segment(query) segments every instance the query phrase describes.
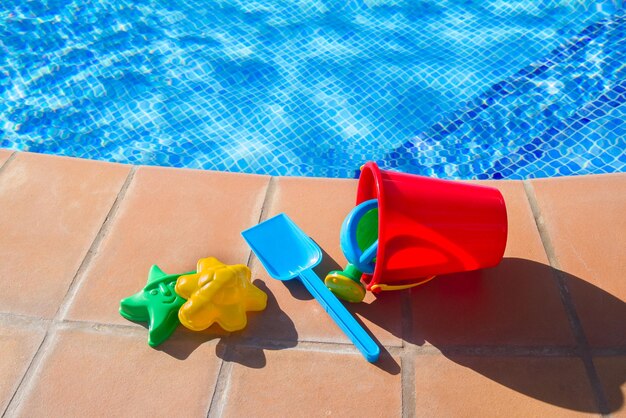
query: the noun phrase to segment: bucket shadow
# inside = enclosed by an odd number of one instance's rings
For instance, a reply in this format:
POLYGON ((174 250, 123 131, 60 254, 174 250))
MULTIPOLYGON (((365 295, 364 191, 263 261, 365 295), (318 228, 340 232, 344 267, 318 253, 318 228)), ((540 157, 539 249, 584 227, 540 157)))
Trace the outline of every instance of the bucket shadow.
MULTIPOLYGON (((590 345, 603 347, 623 354, 626 342, 626 303, 616 297, 578 277, 534 261, 506 257, 497 267, 474 272, 442 276, 427 284, 409 290, 405 296, 410 304, 409 314, 402 338, 417 345, 429 344, 439 349, 444 356, 454 362, 513 390, 549 404, 582 412, 598 412, 588 381, 584 365, 577 355, 576 341, 571 330, 560 296, 558 281, 563 281, 575 299, 574 304, 590 345), (609 338, 611 348, 602 342, 602 338, 609 338), (586 324, 590 316, 594 327, 586 324)), ((603 390, 609 399, 606 413, 617 411, 624 405, 624 397, 619 387, 626 381, 626 367, 620 365, 618 357, 610 379, 602 380, 603 390)), ((369 305, 361 304, 354 309, 369 320, 384 327, 385 317, 374 307, 385 300, 385 292, 369 305)))
POLYGON ((256 312, 247 312, 248 321, 245 329, 237 332, 226 332, 219 325, 215 324, 202 332, 193 332, 180 325, 168 340, 156 348, 180 360, 186 359, 200 346, 215 340, 219 339, 216 348, 216 355, 225 361, 236 362, 250 368, 261 368, 265 366, 266 362, 264 350, 279 350, 294 347, 297 343, 298 335, 293 322, 279 306, 274 295, 262 280, 255 280, 253 284, 266 293, 268 297, 266 310, 271 308, 274 319, 281 323, 281 331, 285 337, 284 341, 274 342, 258 339, 248 339, 242 336, 245 331, 257 328, 262 324, 264 311, 256 312), (239 346, 245 347, 245 356, 233 354, 239 351, 239 346))

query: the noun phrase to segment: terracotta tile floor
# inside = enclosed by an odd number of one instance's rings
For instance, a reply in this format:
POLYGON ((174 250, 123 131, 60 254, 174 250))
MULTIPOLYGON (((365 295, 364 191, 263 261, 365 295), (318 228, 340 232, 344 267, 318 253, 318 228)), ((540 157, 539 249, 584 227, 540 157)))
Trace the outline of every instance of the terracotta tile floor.
POLYGON ((496 267, 482 271, 445 276, 412 290, 367 297, 365 303, 347 305, 384 348, 380 362, 368 364, 323 310, 299 283, 281 283, 270 278, 239 235, 242 230, 284 211, 326 252, 323 265, 315 270, 321 275, 346 262, 339 246, 339 227, 353 204, 356 180, 286 178, 122 165, 0 150, 0 329, 0 410, 3 416, 299 416, 523 416, 626 415, 626 174, 488 183, 501 190, 508 205, 509 237, 504 260, 496 267), (246 330, 230 334, 215 326, 196 334, 180 326, 170 339, 156 349, 148 347, 146 327, 123 319, 118 312, 119 300, 143 288, 151 263, 169 273, 193 271, 199 257, 214 256, 225 262, 249 264, 255 283, 269 295, 267 310, 250 314, 246 330))

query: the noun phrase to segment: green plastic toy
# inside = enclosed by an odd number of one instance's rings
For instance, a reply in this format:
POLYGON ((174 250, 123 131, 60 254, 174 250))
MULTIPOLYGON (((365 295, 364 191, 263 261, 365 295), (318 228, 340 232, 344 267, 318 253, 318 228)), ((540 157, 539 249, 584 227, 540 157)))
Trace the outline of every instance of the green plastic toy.
MULTIPOLYGON (((341 243, 344 253, 349 245, 347 237, 350 233, 351 218, 356 217, 355 221, 356 229, 355 233, 357 245, 361 251, 364 251, 372 246, 378 239, 378 207, 367 210, 361 217, 359 206, 365 206, 369 202, 365 202, 353 209, 344 222, 341 229, 341 243)), ((332 271, 325 277, 325 284, 338 298, 351 302, 360 302, 364 299, 366 291, 360 280, 363 273, 357 267, 349 263, 343 271, 332 271)), ((374 258, 371 262, 376 262, 374 258)), ((369 206, 373 206, 370 202, 369 206)))
POLYGON ((158 266, 153 265, 150 271, 148 281, 143 290, 121 301, 119 312, 126 319, 138 322, 148 322, 149 332, 148 344, 154 348, 169 338, 179 324, 178 313, 180 307, 187 301, 175 292, 176 281, 181 274, 171 275, 165 274, 158 266))

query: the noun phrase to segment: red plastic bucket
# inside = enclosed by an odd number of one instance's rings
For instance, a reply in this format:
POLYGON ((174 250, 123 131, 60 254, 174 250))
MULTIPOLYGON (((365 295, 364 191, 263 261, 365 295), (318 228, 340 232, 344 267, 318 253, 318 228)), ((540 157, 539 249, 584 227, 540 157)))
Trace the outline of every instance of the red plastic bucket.
POLYGON ((362 169, 357 190, 357 205, 367 200, 378 198, 378 247, 373 275, 364 274, 362 279, 372 292, 410 287, 438 275, 480 269, 497 265, 503 257, 507 238, 507 217, 505 204, 502 194, 495 188, 382 170, 373 162, 368 162, 362 169))

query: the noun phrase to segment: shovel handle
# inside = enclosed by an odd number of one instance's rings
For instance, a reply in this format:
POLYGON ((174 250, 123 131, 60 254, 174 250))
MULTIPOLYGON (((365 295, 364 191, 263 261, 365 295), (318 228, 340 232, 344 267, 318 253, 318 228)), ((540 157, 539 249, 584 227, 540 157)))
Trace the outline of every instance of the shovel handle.
POLYGON ((376 343, 354 318, 346 308, 324 284, 315 273, 313 270, 305 270, 300 274, 299 278, 311 294, 351 340, 369 362, 376 362, 380 353, 380 349, 376 343))

